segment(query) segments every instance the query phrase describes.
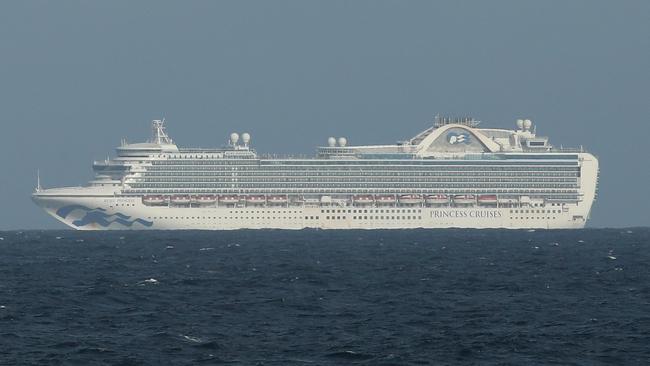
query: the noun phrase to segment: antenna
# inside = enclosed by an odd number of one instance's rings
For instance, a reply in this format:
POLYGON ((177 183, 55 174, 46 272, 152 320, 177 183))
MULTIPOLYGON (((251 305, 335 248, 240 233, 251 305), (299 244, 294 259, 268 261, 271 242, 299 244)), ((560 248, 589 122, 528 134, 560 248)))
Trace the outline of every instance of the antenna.
POLYGON ((40 176, 40 171, 41 170, 37 169, 37 181, 36 192, 40 192, 42 188, 41 189, 40 176))
POLYGON ((172 144, 173 142, 171 138, 170 139, 165 130, 164 123, 164 118, 161 120, 152 120, 152 136, 150 142, 157 144, 172 144))

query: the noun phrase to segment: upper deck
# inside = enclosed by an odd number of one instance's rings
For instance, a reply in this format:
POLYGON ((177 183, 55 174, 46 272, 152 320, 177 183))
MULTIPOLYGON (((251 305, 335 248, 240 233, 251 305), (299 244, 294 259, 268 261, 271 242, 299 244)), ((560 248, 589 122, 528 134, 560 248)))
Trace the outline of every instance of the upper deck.
MULTIPOLYGON (((463 159, 465 155, 487 154, 528 153, 532 154, 567 152, 567 150, 554 148, 549 142, 548 137, 537 136, 536 131, 530 120, 517 120, 516 130, 479 128, 480 121, 470 118, 459 118, 455 119, 436 117, 433 126, 421 132, 409 140, 401 141, 393 145, 348 146, 347 139, 338 139, 330 138, 328 146, 318 148, 318 158, 345 158, 354 157, 367 159, 380 158, 401 158, 463 159)), ((574 152, 583 149, 573 149, 574 152)))
MULTIPOLYGON (((514 153, 535 155, 540 154, 553 154, 573 152, 584 152, 582 148, 565 149, 552 146, 547 137, 537 136, 535 128, 530 120, 517 120, 516 129, 512 130, 504 129, 479 128, 480 121, 470 118, 452 118, 436 117, 432 126, 410 139, 393 144, 371 145, 350 145, 345 137, 329 137, 327 146, 318 147, 315 159, 385 159, 392 160, 415 159, 474 159, 481 155, 497 155, 496 159, 514 153)), ((228 145, 217 148, 179 148, 166 133, 163 121, 155 120, 152 125, 152 138, 144 143, 127 144, 125 141, 117 150, 116 162, 123 161, 150 159, 281 159, 291 158, 304 159, 306 156, 295 156, 281 157, 271 154, 258 155, 250 145, 251 136, 247 132, 240 136, 235 133, 231 134, 228 145)))

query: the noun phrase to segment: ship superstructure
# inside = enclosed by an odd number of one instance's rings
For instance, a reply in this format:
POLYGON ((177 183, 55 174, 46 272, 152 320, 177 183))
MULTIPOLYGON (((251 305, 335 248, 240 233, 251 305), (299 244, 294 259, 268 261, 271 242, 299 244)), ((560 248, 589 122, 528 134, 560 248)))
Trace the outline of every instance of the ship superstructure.
POLYGON ((116 150, 117 157, 93 163, 96 178, 83 187, 43 189, 39 185, 33 195, 33 200, 55 218, 73 228, 83 230, 127 229, 218 229, 267 228, 290 229, 312 228, 333 229, 385 229, 462 227, 469 228, 583 228, 596 196, 598 173, 598 159, 581 149, 558 149, 550 144, 548 138, 538 136, 530 120, 518 119, 514 130, 481 128, 475 119, 436 117, 432 126, 411 139, 388 145, 353 146, 348 144, 347 139, 330 137, 326 146, 319 147, 314 158, 276 158, 258 155, 251 147, 251 135, 232 133, 226 147, 211 149, 179 148, 168 135, 162 120, 152 121, 152 137, 148 142, 131 144, 124 142, 116 150))

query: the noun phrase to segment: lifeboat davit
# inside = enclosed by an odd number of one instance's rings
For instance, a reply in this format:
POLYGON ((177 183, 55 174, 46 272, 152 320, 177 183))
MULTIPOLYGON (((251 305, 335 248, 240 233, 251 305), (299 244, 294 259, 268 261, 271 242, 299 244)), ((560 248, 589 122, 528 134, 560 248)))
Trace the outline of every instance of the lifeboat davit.
POLYGON ((219 202, 222 203, 227 204, 231 204, 238 203, 239 201, 239 197, 236 195, 225 195, 219 197, 219 202))
POLYGON ((375 201, 374 200, 373 196, 369 195, 356 195, 358 196, 353 196, 353 202, 357 204, 365 205, 367 204, 371 204, 375 201))
POLYGON ((458 204, 474 204, 476 201, 476 197, 473 195, 458 195, 454 196, 454 202, 458 204))
POLYGON ((267 201, 270 204, 284 204, 288 202, 288 199, 286 195, 277 195, 273 196, 268 196, 267 201))
POLYGON ((144 204, 151 205, 155 205, 164 204, 165 200, 164 196, 156 195, 152 195, 148 196, 143 196, 142 200, 144 204))
POLYGON ((191 203, 191 199, 189 195, 175 195, 170 197, 172 198, 170 199, 171 203, 178 204, 187 204, 191 203))
POLYGON ((409 194, 407 195, 401 195, 399 198, 400 203, 405 204, 418 204, 422 202, 422 196, 414 194, 409 194))
POLYGON ((380 196, 376 196, 375 199, 376 203, 379 204, 392 204, 396 202, 396 200, 395 196, 391 195, 384 195, 380 196))
POLYGON ((497 196, 495 195, 480 195, 478 198, 478 202, 484 204, 496 204, 497 202, 497 196))
POLYGON ((266 197, 262 195, 252 195, 246 197, 246 202, 250 204, 264 204, 266 200, 266 197))
POLYGON ((195 201, 200 204, 211 204, 216 202, 217 201, 217 197, 213 195, 198 195, 200 196, 195 196, 195 201))
POLYGON ((447 195, 441 194, 438 194, 434 195, 429 195, 425 198, 425 202, 428 204, 445 204, 449 202, 449 198, 447 195))

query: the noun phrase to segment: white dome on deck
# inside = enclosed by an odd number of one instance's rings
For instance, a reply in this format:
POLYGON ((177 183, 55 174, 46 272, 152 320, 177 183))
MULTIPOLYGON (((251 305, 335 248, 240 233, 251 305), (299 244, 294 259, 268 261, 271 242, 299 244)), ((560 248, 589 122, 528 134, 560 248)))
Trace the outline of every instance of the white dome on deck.
POLYGON ((523 121, 523 126, 525 130, 530 130, 530 129, 532 126, 532 121, 529 119, 527 119, 523 121))
POLYGON ((230 136, 230 141, 231 145, 236 145, 239 139, 239 135, 236 133, 232 133, 230 136))
POLYGON ((246 146, 249 144, 251 137, 249 133, 243 133, 241 136, 243 144, 246 146))
POLYGON ((522 130, 524 125, 524 120, 522 119, 517 119, 516 124, 516 125, 518 129, 518 130, 522 130))

